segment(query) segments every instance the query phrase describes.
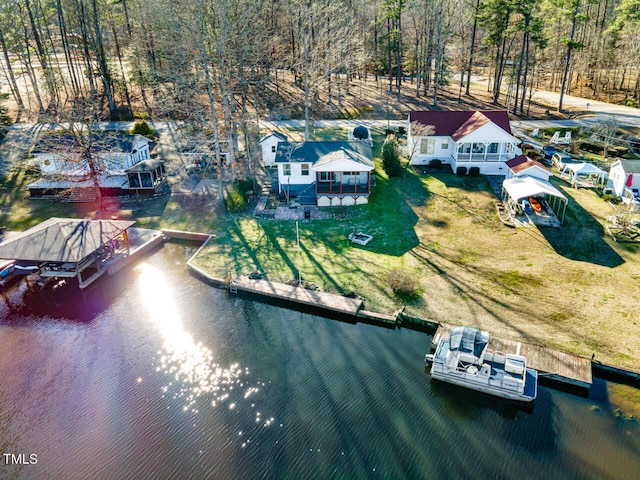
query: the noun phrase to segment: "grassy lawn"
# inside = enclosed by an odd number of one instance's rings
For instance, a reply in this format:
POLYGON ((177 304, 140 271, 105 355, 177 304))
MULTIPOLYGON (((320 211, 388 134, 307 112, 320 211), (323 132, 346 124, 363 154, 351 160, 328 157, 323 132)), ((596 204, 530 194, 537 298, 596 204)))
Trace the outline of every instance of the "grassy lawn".
POLYGON ((636 334, 640 320, 637 305, 637 294, 640 277, 640 246, 611 242, 604 233, 603 224, 614 209, 590 190, 574 190, 561 180, 553 180, 570 199, 563 228, 533 228, 509 229, 499 222, 493 206, 494 195, 484 177, 473 178, 442 174, 432 176, 420 175, 409 168, 402 178, 388 180, 377 166, 378 180, 368 206, 332 210, 332 219, 300 223, 300 258, 297 249, 295 221, 257 220, 247 215, 230 216, 217 232, 218 237, 205 248, 195 261, 199 267, 221 279, 228 273, 235 275, 259 272, 274 280, 285 281, 297 277, 298 265, 303 279, 315 282, 324 290, 343 293, 356 292, 364 298, 367 309, 389 313, 404 304, 408 313, 444 322, 479 326, 495 333, 588 356, 594 353, 601 360, 640 369, 640 342, 636 334), (392 268, 402 269, 413 277, 419 294, 411 298, 397 297, 388 286, 387 273, 392 268), (374 241, 365 247, 351 244, 346 237, 355 230, 374 235, 374 241))
POLYGON ((38 178, 21 169, 12 169, 5 177, 0 185, 0 224, 11 230, 22 231, 52 217, 83 217, 85 212, 80 211, 78 204, 72 204, 64 202, 46 201, 32 201, 27 198, 27 185, 38 178))

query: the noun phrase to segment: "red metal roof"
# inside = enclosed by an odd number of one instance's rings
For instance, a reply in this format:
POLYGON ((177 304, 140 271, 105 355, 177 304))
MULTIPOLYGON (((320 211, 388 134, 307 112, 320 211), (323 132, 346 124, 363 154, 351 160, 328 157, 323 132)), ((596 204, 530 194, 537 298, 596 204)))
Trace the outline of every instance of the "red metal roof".
POLYGON ((491 121, 511 135, 510 123, 506 110, 491 110, 489 111, 414 111, 409 113, 409 122, 418 122, 424 125, 429 125, 435 127, 435 132, 432 136, 451 136, 455 142, 491 121))
POLYGON ((537 161, 532 159, 525 155, 519 155, 510 160, 505 162, 506 166, 510 168, 514 173, 520 172, 534 166, 537 166, 545 170, 544 165, 537 161))

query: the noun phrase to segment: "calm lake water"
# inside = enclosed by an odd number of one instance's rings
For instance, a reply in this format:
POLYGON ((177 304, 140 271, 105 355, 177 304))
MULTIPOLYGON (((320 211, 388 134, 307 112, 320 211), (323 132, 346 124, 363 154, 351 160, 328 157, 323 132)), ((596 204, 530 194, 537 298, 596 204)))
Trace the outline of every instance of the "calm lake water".
POLYGON ((354 325, 235 298, 188 275, 185 263, 192 251, 183 245, 168 244, 129 269, 99 281, 85 292, 63 287, 31 295, 22 285, 0 297, 0 454, 23 454, 22 465, 8 464, 6 455, 0 456, 0 478, 66 479, 183 478, 249 479, 358 478, 591 478, 640 479, 640 428, 635 418, 634 390, 597 380, 588 399, 542 387, 532 413, 431 382, 422 363, 431 337, 406 329, 392 330, 361 324, 354 325))

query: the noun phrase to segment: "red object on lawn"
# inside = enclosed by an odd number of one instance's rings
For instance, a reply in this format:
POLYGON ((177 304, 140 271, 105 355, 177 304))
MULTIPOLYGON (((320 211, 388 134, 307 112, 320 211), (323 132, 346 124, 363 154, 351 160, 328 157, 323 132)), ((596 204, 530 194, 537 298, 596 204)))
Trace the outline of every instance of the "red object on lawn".
POLYGON ((633 173, 630 173, 627 178, 625 186, 630 187, 632 186, 633 182, 633 173))

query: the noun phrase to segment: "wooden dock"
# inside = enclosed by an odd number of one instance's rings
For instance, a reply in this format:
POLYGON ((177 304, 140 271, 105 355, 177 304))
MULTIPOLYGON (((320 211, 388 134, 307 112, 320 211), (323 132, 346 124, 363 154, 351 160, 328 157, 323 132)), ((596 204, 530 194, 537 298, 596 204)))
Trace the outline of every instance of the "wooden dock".
POLYGON ((120 254, 106 263, 105 268, 102 272, 106 271, 108 275, 113 275, 142 256, 165 242, 166 238, 160 231, 131 227, 128 229, 131 246, 128 254, 120 254))
POLYGON ((160 231, 167 237, 171 239, 187 240, 192 241, 201 242, 205 242, 216 235, 210 234, 197 232, 183 231, 167 229, 161 229, 160 231))
POLYGON ((265 296, 283 301, 352 316, 356 316, 357 312, 361 309, 363 303, 362 299, 346 297, 338 294, 312 290, 262 279, 250 279, 244 275, 233 280, 229 287, 230 293, 237 293, 244 292, 257 295, 265 296))
POLYGON ((383 314, 362 309, 360 309, 356 314, 356 316, 365 321, 373 324, 383 326, 388 328, 395 329, 398 322, 398 318, 396 314, 393 315, 383 314))
MULTIPOLYGON (((546 379, 586 390, 590 389, 592 382, 592 371, 591 360, 582 357, 553 350, 548 348, 521 342, 499 338, 492 335, 489 344, 488 348, 495 351, 518 354, 526 357, 528 366, 538 371, 542 380, 546 379)), ((447 338, 453 326, 441 323, 433 337, 433 343, 437 345, 443 337, 447 338)))

